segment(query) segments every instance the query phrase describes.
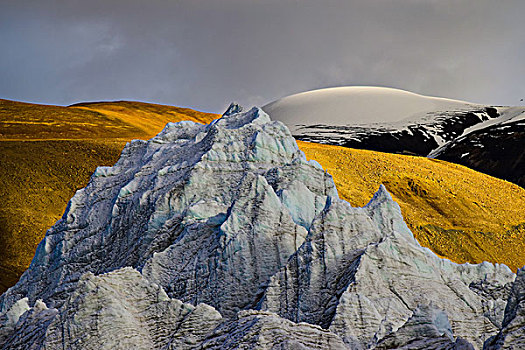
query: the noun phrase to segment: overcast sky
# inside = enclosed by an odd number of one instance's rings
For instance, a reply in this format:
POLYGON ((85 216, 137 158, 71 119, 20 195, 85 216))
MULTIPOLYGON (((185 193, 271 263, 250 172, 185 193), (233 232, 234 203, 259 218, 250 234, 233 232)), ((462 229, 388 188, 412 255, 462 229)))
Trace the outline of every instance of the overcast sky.
POLYGON ((317 88, 346 85, 373 85, 395 87, 423 94, 461 99, 478 103, 516 105, 525 97, 525 1, 487 0, 317 0, 170 0, 80 0, 48 1, 0 0, 0 98, 63 105, 84 101, 113 100, 135 100, 190 107, 220 113, 233 99, 246 106, 263 105, 282 96, 317 88))

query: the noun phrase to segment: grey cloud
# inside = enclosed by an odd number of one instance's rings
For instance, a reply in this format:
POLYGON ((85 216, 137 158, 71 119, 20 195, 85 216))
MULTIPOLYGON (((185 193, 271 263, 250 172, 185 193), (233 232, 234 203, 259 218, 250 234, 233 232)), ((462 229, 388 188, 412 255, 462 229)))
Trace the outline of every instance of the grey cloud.
POLYGON ((306 90, 336 85, 375 85, 396 87, 420 93, 494 104, 517 104, 525 95, 525 40, 521 24, 525 6, 523 1, 448 0, 436 1, 415 0, 309 1, 220 0, 144 1, 133 0, 103 1, 4 1, 0 15, 0 38, 3 48, 0 58, 0 97, 45 103, 68 104, 80 101, 127 99, 186 106, 220 113, 232 99, 247 105, 261 105, 279 97, 306 90))

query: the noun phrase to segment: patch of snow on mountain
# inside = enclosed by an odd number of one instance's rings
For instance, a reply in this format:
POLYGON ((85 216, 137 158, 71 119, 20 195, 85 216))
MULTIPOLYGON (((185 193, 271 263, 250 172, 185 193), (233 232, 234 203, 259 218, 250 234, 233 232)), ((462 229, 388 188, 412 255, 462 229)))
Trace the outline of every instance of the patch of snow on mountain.
MULTIPOLYGON (((521 121, 525 120, 525 107, 498 107, 497 109, 500 116, 498 118, 488 119, 480 123, 467 128, 463 132, 461 136, 451 141, 441 145, 428 154, 428 157, 433 158, 439 157, 447 148, 452 146, 457 143, 463 142, 470 134, 482 132, 480 133, 487 133, 487 137, 494 137, 490 131, 493 128, 503 129, 512 127, 512 125, 519 125, 521 121)), ((484 144, 473 144, 473 146, 483 148, 484 144)), ((509 132, 508 135, 514 134, 513 132, 509 132)))
POLYGON ((466 102, 442 98, 430 97, 420 95, 406 91, 391 88, 351 86, 323 89, 310 91, 288 96, 265 105, 263 109, 274 119, 284 122, 293 133, 301 126, 319 124, 339 126, 350 125, 360 125, 376 123, 389 123, 403 121, 407 121, 425 116, 428 112, 465 109, 474 104, 466 102))
POLYGON ((466 135, 474 131, 480 130, 494 125, 513 123, 521 120, 525 120, 525 108, 521 107, 503 107, 498 109, 500 114, 500 118, 488 120, 481 123, 468 128, 464 131, 462 136, 466 135))

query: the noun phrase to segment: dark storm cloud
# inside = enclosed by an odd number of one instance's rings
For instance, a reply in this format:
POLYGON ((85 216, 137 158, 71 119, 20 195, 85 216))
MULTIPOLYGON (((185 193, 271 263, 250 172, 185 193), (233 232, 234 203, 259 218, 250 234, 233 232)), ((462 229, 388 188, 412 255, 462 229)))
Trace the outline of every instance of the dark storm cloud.
POLYGON ((439 0, 290 1, 236 0, 139 1, 133 0, 109 1, 39 1, 2 1, 0 15, 0 98, 59 104, 70 104, 78 101, 128 99, 194 107, 198 109, 221 112, 232 99, 247 105, 260 105, 285 95, 322 87, 344 85, 375 85, 396 87, 420 93, 494 104, 517 104, 525 95, 525 38, 522 25, 525 1, 439 0))

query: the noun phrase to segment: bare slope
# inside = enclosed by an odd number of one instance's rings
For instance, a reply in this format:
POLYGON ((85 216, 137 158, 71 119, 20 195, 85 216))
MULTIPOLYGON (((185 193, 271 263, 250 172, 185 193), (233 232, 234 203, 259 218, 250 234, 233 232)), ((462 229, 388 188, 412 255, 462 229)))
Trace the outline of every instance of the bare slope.
POLYGON ((433 152, 428 156, 467 166, 472 169, 515 183, 525 188, 525 107, 498 107, 501 117, 479 124, 468 130, 460 137, 455 140, 444 145, 433 152))

